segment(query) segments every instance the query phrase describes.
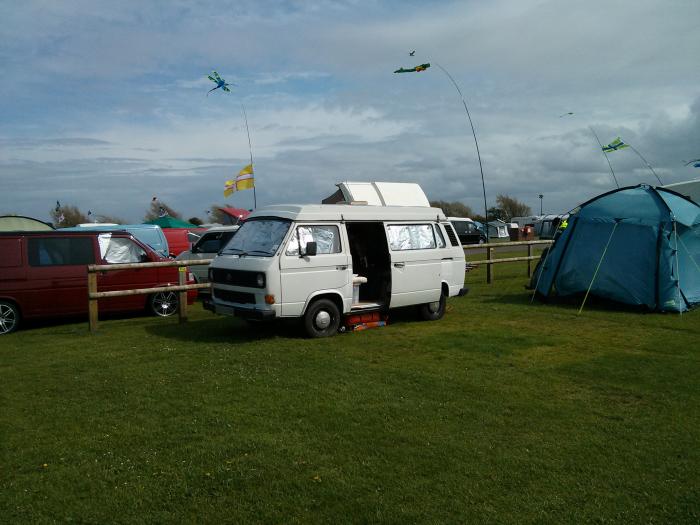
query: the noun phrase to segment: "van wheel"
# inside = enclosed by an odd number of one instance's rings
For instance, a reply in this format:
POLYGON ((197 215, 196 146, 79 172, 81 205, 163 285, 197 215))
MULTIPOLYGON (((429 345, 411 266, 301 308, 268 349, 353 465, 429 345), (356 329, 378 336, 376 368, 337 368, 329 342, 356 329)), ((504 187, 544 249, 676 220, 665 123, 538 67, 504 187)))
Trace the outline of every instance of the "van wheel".
POLYGON ((423 304, 419 306, 419 311, 420 317, 424 320, 437 320, 441 319, 444 315, 446 308, 446 295, 442 293, 439 300, 434 302, 428 303, 423 304))
POLYGON ((178 309, 178 297, 175 292, 169 291, 171 292, 160 292, 151 296, 150 303, 150 309, 156 316, 167 317, 176 313, 178 309))
POLYGON ((19 311, 15 305, 9 302, 4 301, 0 301, 0 335, 9 333, 15 331, 19 325, 20 319, 19 311))
POLYGON ((334 335, 338 330, 340 323, 340 313, 337 306, 333 301, 326 299, 319 299, 311 304, 307 310, 304 317, 304 326, 306 333, 309 337, 315 338, 328 337, 334 335))

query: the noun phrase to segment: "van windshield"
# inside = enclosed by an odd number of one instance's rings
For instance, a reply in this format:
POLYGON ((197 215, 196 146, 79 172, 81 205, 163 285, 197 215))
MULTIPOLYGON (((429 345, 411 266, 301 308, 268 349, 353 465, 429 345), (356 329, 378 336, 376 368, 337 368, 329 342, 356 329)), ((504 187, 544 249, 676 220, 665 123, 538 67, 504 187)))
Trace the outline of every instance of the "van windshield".
POLYGON ((246 221, 236 233, 236 234, 221 252, 224 255, 239 255, 241 256, 250 255, 270 257, 274 255, 281 244, 290 226, 291 221, 280 219, 259 219, 246 221))

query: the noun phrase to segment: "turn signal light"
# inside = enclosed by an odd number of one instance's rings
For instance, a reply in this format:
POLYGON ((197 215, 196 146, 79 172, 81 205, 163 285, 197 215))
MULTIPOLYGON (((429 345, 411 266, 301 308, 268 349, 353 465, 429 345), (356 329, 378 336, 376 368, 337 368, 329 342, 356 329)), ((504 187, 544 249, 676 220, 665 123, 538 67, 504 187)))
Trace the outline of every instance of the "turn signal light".
POLYGON ((275 304, 275 296, 273 295, 265 295, 265 303, 270 305, 275 304))

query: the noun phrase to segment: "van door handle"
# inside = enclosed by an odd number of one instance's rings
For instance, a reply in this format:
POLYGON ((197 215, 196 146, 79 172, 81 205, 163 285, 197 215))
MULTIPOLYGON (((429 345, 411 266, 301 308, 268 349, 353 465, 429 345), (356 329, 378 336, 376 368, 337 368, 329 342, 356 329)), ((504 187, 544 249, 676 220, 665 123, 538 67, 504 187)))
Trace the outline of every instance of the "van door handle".
POLYGON ((447 258, 442 258, 443 262, 445 260, 454 260, 454 258, 452 257, 445 257, 447 258))
POLYGON ((403 268, 405 267, 405 263, 401 262, 397 263, 394 263, 394 267, 399 268, 403 268))
POLYGON ((347 270, 348 266, 346 265, 342 266, 336 266, 336 269, 339 270, 347 270))

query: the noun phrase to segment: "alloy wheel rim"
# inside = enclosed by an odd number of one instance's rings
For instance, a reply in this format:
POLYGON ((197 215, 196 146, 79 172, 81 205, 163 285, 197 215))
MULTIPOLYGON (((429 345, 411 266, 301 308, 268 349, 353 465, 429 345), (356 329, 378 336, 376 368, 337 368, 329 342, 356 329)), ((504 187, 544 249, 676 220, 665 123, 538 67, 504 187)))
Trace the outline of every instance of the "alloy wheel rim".
POLYGON ((167 293, 161 293, 157 295, 154 301, 155 306, 157 311, 162 315, 168 314, 172 311, 175 304, 176 296, 172 291, 167 293))
POLYGON ((13 310, 9 307, 4 305, 0 305, 0 333, 6 333, 12 330, 16 323, 16 316, 13 310))

